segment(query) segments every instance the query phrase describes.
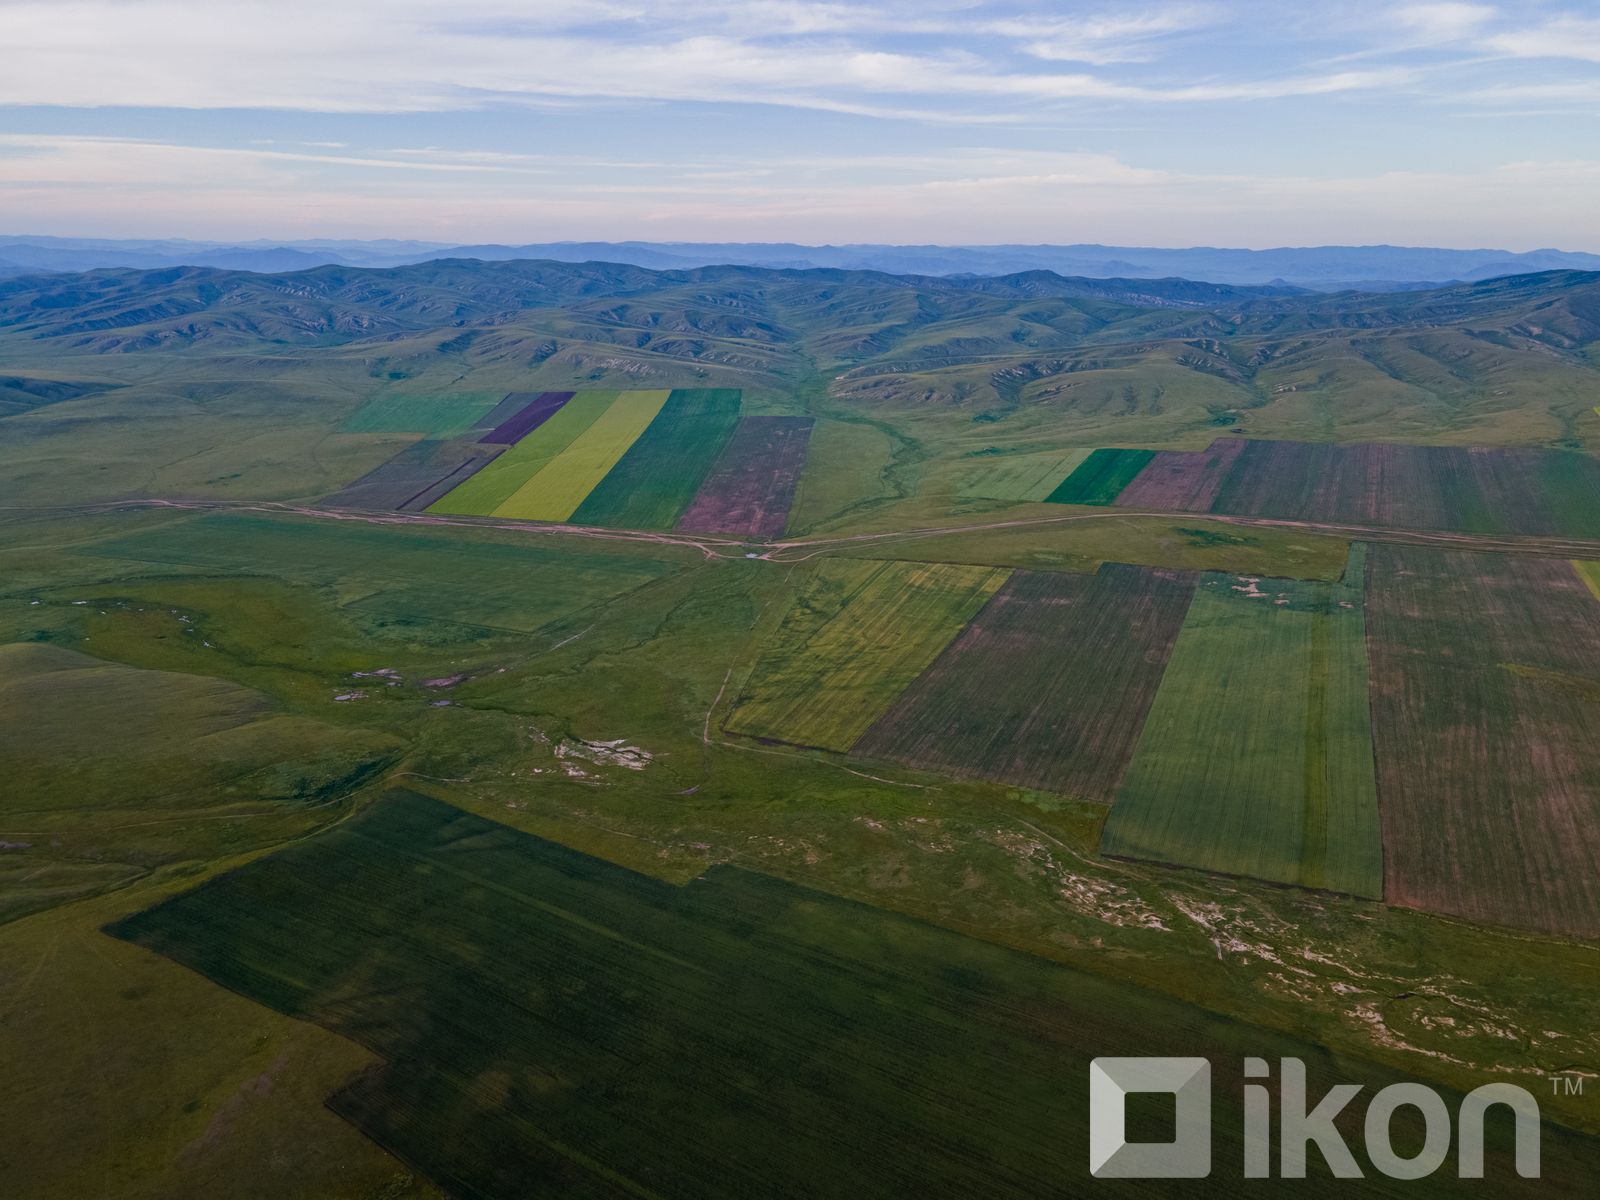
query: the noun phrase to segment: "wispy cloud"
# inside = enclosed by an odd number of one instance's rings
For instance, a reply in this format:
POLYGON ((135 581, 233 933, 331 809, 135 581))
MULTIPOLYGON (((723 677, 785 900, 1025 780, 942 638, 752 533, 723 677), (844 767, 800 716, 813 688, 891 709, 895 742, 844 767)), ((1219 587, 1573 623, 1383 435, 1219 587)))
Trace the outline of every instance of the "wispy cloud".
POLYGON ((1572 1, 1358 0, 1332 7, 1253 0, 705 0, 687 6, 620 0, 226 0, 0 0, 0 192, 7 225, 109 232, 161 221, 160 234, 390 234, 482 240, 641 236, 925 240, 1021 236, 1041 240, 1406 240, 1447 240, 1600 245, 1592 172, 1571 162, 1574 144, 1600 115, 1600 18, 1572 1), (1566 113, 1568 121, 1517 120, 1527 110, 1566 113))
POLYGON ((1564 15, 1525 28, 1497 33, 1485 39, 1485 45, 1494 51, 1521 58, 1564 59, 1590 63, 1600 63, 1600 18, 1579 17, 1564 15))
POLYGON ((583 99, 760 103, 901 119, 977 122, 1007 119, 1007 102, 1185 103, 1263 99, 1388 86, 1400 72, 1343 72, 1285 79, 1277 62, 1218 83, 1180 63, 1153 64, 1163 39, 1215 23, 1218 9, 1192 5, 1079 17, 992 15, 984 8, 908 10, 892 4, 834 5, 760 0, 752 6, 709 0, 683 20, 612 3, 473 4, 468 17, 414 0, 322 2, 235 0, 224 6, 180 0, 23 0, 0 7, 0 43, 10 47, 7 70, 0 77, 0 104, 275 109, 337 112, 448 111, 501 103, 583 99), (1144 69, 1115 75, 1038 69, 1046 60, 1144 69))

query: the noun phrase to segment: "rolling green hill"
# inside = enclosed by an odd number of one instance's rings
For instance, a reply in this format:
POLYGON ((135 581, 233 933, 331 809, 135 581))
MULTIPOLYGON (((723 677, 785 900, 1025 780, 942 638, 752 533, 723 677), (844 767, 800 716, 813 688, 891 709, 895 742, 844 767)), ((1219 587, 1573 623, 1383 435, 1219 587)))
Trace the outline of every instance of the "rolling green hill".
MULTIPOLYGON (((1409 1077, 1460 1090, 1494 1079, 1539 1090, 1551 1182, 1578 1195, 1600 1149, 1593 1096, 1548 1092, 1551 1072, 1597 1061, 1600 822, 1600 526, 1600 275, 1565 271, 1384 295, 1055 276, 923 277, 852 271, 452 260, 379 270, 327 267, 270 276, 196 267, 11 278, 0 283, 0 763, 0 1014, 0 1052, 14 1115, 0 1193, 52 1199, 205 1195, 415 1200, 453 1193, 520 1198, 550 1171, 651 1181, 651 1195, 769 1194, 724 1164, 812 1163, 805 1142, 750 1135, 766 1125, 865 1137, 850 1161, 882 1166, 881 1138, 940 1138, 983 1192, 1038 1195, 996 1152, 1082 1165, 1046 1108, 1013 1119, 1027 1097, 1079 1096, 1082 1061, 1164 1028, 1253 1055, 1310 1044, 1337 1078, 1409 1077), (1019 1075, 1009 1032, 1021 1013, 1062 1045, 1019 1075), (703 1140, 672 1149, 683 1112, 706 1114, 703 1140), (673 1153, 706 1177, 667 1188, 673 1153), (1082 1015, 1042 1002, 1069 982, 1082 1015), (697 505, 741 520, 685 520, 697 505)), ((1512 1195, 1500 1144, 1493 1190, 1512 1195)))

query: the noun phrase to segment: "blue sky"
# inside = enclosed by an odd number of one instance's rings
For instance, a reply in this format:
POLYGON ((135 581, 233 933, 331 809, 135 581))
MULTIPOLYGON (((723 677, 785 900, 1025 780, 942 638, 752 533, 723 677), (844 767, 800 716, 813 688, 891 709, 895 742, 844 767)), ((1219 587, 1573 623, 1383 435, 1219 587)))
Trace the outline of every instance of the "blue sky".
POLYGON ((1003 3, 763 0, 654 4, 609 0, 474 0, 466 4, 381 0, 0 0, 0 233, 208 238, 412 237, 447 242, 597 239, 1268 245, 1370 242, 1600 250, 1600 3, 1003 3))

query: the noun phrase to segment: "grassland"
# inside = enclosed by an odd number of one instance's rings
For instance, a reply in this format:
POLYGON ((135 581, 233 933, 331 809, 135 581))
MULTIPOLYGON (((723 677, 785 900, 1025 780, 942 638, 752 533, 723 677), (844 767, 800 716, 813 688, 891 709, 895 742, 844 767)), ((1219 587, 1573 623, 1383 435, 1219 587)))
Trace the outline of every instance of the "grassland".
POLYGON ((562 453, 610 407, 619 393, 596 391, 578 392, 550 418, 487 466, 430 506, 429 511, 446 514, 473 515, 490 515, 547 465, 562 453))
POLYGON ((305 581, 334 591, 340 606, 360 615, 374 635, 422 633, 431 627, 436 637, 456 626, 530 633, 559 618, 638 587, 674 570, 668 559, 572 542, 533 545, 509 539, 477 538, 451 529, 406 529, 352 522, 331 523, 261 515, 207 515, 172 526, 98 543, 92 553, 128 561, 305 581))
POLYGON ((967 473, 962 480, 959 493, 964 498, 991 499, 1018 502, 1042 502, 1048 499, 1053 491, 1071 476, 1091 453, 1087 448, 1059 453, 1031 454, 988 461, 967 473))
MULTIPOLYGON (((1271 574, 1306 579, 1339 579, 1350 549, 1347 539, 1297 529, 1243 528, 1195 516, 1178 518, 1127 515, 1094 508, 1062 520, 1060 508, 1039 506, 1010 512, 1002 524, 970 516, 964 523, 929 532, 890 532, 828 545, 827 552, 843 556, 951 562, 1092 573, 1103 563, 1116 562, 1190 570, 1228 571, 1240 574, 1271 574)), ((810 555, 816 552, 807 546, 789 553, 810 555)))
POLYGON ((1007 571, 945 564, 914 564, 829 561, 818 566, 805 593, 786 619, 748 680, 724 727, 733 732, 841 751, 848 750, 883 709, 928 666, 1006 580, 1007 571))
MULTIPOLYGON (((1234 1065, 1245 1052, 1306 1058, 1319 1091, 1332 1077, 1380 1081, 1385 1073, 1288 1039, 1211 1018, 1161 998, 753 873, 722 867, 679 889, 472 816, 411 792, 394 792, 337 831, 241 868, 111 928, 273 1008, 354 1038, 384 1061, 330 1098, 331 1108, 459 1195, 518 1198, 530 1195, 675 1197, 929 1195, 1038 1197, 1042 1180, 1078 1181, 1088 1113, 1081 1078, 1093 1054, 1209 1053, 1223 1078, 1214 1129, 1221 1161, 1237 1162, 1242 1140, 1234 1065)), ((1160 1117, 1133 1111, 1130 1136, 1156 1139, 1160 1117)), ((1591 1144, 1566 1141, 1570 1169, 1596 1160, 1591 1144)))
MULTIPOLYGON (((630 550, 679 564, 678 572, 527 636, 446 640, 437 621, 373 632, 330 586, 254 575, 86 554, 93 542, 172 522, 171 514, 127 511, 95 516, 12 519, 0 544, 0 626, 6 640, 41 637, 144 668, 228 678, 271 695, 291 713, 399 737, 408 748, 398 778, 460 806, 648 873, 686 882, 712 863, 733 863, 1162 991, 1194 1009, 1306 1034, 1344 1056, 1377 1057, 1410 1077, 1474 1086, 1490 1074, 1544 1090, 1549 1069, 1600 1055, 1590 1001, 1600 981, 1586 947, 1354 901, 1095 856, 1103 808, 1013 787, 921 775, 719 737, 719 718, 809 569, 630 550), (644 770, 598 765, 556 752, 576 739, 624 739, 652 753, 644 770), (392 688, 349 676, 378 667, 398 667, 406 683, 392 688), (354 686, 370 690, 364 702, 331 703, 331 694, 354 686), (421 681, 464 674, 466 681, 435 691, 421 681), (198 632, 185 635, 172 609, 191 615, 198 632)), ((423 1192, 410 1171, 331 1115, 321 1102, 371 1057, 343 1040, 218 991, 174 964, 106 940, 95 930, 227 865, 203 840, 219 822, 173 823, 186 847, 183 864, 105 895, 51 909, 1 926, 0 1070, 13 1097, 11 1149, 0 1160, 0 1192, 66 1200, 104 1192, 151 1200, 222 1195, 372 1200, 423 1192), (61 1129, 82 1129, 69 1156, 59 1152, 61 1129)), ((1590 1127, 1588 1100, 1543 1097, 1547 1117, 1590 1127)), ((485 540, 567 546, 571 538, 455 531, 468 546, 485 540)), ((368 792, 329 803, 330 819, 362 809, 368 792)), ((1547 1177, 1569 1159, 1547 1140, 1547 1177)), ((458 559, 438 568, 453 577, 479 571, 458 559)), ((268 830, 239 849, 280 843, 268 830)))
POLYGON ((1600 751, 1596 715, 1600 710, 1600 605, 1567 561, 1374 546, 1368 567, 1374 722, 1385 844, 1386 897, 1392 902, 1527 928, 1595 937, 1600 934, 1600 751))
POLYGON ((1333 585, 1211 575, 1201 580, 1101 838, 1101 851, 1373 897, 1383 895, 1384 861, 1374 780, 1363 615, 1363 547, 1354 547, 1345 583, 1333 585))
MULTIPOLYGON (((1145 1029, 1239 1026, 1236 1055, 1283 1052, 1256 1028, 1296 1033, 1349 1061, 1375 1057, 1411 1078, 1466 1087, 1501 1078, 1535 1089, 1546 1111, 1546 1187, 1583 1195, 1596 1167, 1556 1144, 1559 1122, 1600 1130, 1591 1097, 1550 1096, 1551 1073, 1600 1060, 1593 1014, 1600 972, 1591 937, 1519 928, 1096 854, 1105 808, 1059 793, 722 735, 722 721, 826 554, 1078 572, 1083 587, 1103 562, 1315 580, 1338 577, 1347 540, 1301 530, 981 497, 964 489, 976 471, 1095 445, 1200 452, 1217 438, 1483 446, 1522 454, 1600 449, 1592 283, 1504 281, 1418 296, 1291 298, 1231 313, 1029 293, 1005 281, 913 281, 731 270, 664 275, 593 264, 439 264, 413 271, 297 274, 293 305, 251 277, 54 279, 0 292, 0 339, 9 378, 79 380, 66 391, 0 393, 0 642, 69 647, 110 668, 244 688, 291 738, 270 751, 280 763, 317 762, 317 745, 347 737, 402 749, 384 774, 488 818, 682 884, 723 863, 865 903, 816 941, 811 962, 839 963, 884 909, 1167 994, 1178 1008, 1136 1011, 1145 1029), (404 451, 415 434, 339 432, 377 394, 490 395, 573 388, 743 388, 747 411, 817 423, 789 535, 863 539, 792 547, 756 562, 526 529, 416 528, 269 516, 194 519, 127 500, 311 501, 404 451), (618 766, 593 749, 620 740, 649 757, 618 766)), ((172 962, 97 931, 243 861, 365 811, 379 789, 361 776, 309 803, 277 793, 242 813, 196 791, 185 810, 100 810, 61 842, 71 887, 45 839, 0 829, 5 887, 35 887, 34 911, 0 924, 0 1092, 9 1098, 0 1194, 37 1198, 407 1200, 432 1189, 323 1104, 331 1093, 372 1101, 370 1129, 439 1129, 435 1152, 474 1147, 473 1106, 551 1097, 548 1075, 475 1074, 465 1116, 393 1116, 400 1093, 434 1101, 461 1083, 448 1069, 413 1087, 391 1061, 364 1090, 342 1090, 378 1057, 344 1038, 218 988, 172 962)), ((1502 739, 1472 762, 1553 796, 1593 796, 1572 729, 1593 730, 1585 673, 1481 631, 1507 601, 1470 580, 1431 634, 1398 607, 1406 637, 1433 637, 1433 660, 1403 663, 1404 705, 1502 739), (1465 637, 1497 661, 1467 666, 1465 637)), ((423 918, 385 982, 427 964, 471 989, 500 943, 456 932, 507 897, 475 883, 423 918)), ((1463 450, 1471 486, 1436 494, 1480 524, 1554 485, 1581 521, 1587 460, 1557 456, 1551 483, 1524 484, 1463 450)), ((1468 778, 1443 841, 1490 837, 1545 848, 1487 808, 1489 783, 1468 778)), ((83 724, 138 729, 142 691, 117 687, 83 724)), ((963 957, 974 972, 951 1020, 999 992, 1006 970, 963 957)), ((1396 771, 1426 783, 1448 738, 1430 730, 1396 771)), ((179 754, 139 768, 160 800, 194 768, 179 754)), ((804 1026, 779 1016, 751 1038, 795 1036, 784 1062, 812 1063, 804 1026)), ((406 1007, 395 1026, 455 1003, 417 1000, 421 985, 362 1000, 406 1007)), ((1574 641, 1575 602, 1561 589, 1540 639, 1574 641)), ((674 1095, 619 1088, 621 1125, 674 1095)), ((1560 551, 1568 589, 1600 608, 1565 560, 1600 560, 1577 545, 1560 551)), ((1578 896, 1533 891, 1531 912, 1569 911, 1578 896)), ((1556 805, 1561 854, 1588 845, 1556 805)), ((1405 581, 1401 601, 1431 604, 1436 584, 1405 581)), ((889 1040, 929 1025, 927 1010, 907 1010, 889 1040)), ((1477 862, 1462 888, 1507 890, 1477 862)), ((1063 1010, 1088 1042, 1102 1028, 1063 1010)), ((337 919, 294 896, 294 911, 337 919)))
POLYGON ((671 394, 667 391, 622 392, 568 446, 553 457, 493 511, 494 515, 524 519, 567 521, 575 511, 655 419, 671 394))
MULTIPOLYGON (((313 830, 330 818, 323 806, 395 761, 400 743, 384 734, 344 728, 282 712, 262 693, 216 678, 127 667, 46 643, 0 644, 0 774, 6 779, 6 803, 0 817, 0 922, 102 891, 123 888, 174 865, 313 830)), ((166 613, 176 633, 183 625, 166 613)))
POLYGON ((1093 576, 1017 572, 935 662, 870 728, 854 752, 960 777, 988 778, 1109 803, 1129 760, 1191 598, 1195 576, 1111 564, 1093 576))
POLYGON ((571 515, 575 523, 641 529, 665 530, 673 527, 690 504, 738 422, 740 399, 737 389, 698 390, 674 390, 648 427, 586 496, 571 515))
POLYGON ((340 430, 351 433, 412 433, 433 438, 449 438, 470 431, 495 405, 500 397, 489 393, 455 394, 413 393, 383 391, 372 397, 343 422, 340 430))
POLYGON ((1111 505, 1124 488, 1154 457, 1154 451, 1118 449, 1095 449, 1044 498, 1053 503, 1111 505))

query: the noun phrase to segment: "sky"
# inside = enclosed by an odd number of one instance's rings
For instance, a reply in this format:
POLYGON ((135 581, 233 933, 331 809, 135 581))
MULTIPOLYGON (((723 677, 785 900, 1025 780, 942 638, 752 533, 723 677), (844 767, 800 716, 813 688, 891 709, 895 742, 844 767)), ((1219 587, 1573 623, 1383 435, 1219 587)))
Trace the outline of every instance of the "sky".
POLYGON ((698 0, 670 3, 586 0, 0 0, 0 234, 211 239, 411 238, 455 244, 588 240, 1229 245, 1395 244, 1600 251, 1600 3, 1369 2, 983 3, 960 0, 698 0))

